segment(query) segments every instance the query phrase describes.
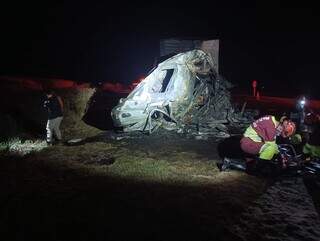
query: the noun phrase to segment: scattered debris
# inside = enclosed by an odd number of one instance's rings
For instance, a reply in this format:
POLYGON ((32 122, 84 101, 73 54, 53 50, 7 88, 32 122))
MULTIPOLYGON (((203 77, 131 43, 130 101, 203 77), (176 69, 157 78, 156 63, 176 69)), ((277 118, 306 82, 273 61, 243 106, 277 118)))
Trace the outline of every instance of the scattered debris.
POLYGON ((69 146, 78 145, 82 144, 82 143, 84 139, 80 138, 76 138, 78 139, 73 139, 66 141, 66 145, 71 145, 69 146))
POLYGON ((180 133, 190 133, 195 136, 212 136, 223 138, 230 137, 230 127, 235 127, 240 128, 249 123, 253 120, 253 115, 246 115, 244 109, 237 112, 231 103, 229 89, 233 85, 217 74, 214 68, 213 60, 210 55, 201 50, 193 50, 187 52, 178 54, 162 62, 129 94, 127 98, 120 99, 119 104, 114 107, 111 114, 116 127, 122 127, 124 132, 142 131, 150 134, 156 131, 160 128, 168 130, 173 130, 180 133))
POLYGON ((205 175, 192 175, 192 177, 197 178, 210 179, 214 179, 217 177, 205 175))

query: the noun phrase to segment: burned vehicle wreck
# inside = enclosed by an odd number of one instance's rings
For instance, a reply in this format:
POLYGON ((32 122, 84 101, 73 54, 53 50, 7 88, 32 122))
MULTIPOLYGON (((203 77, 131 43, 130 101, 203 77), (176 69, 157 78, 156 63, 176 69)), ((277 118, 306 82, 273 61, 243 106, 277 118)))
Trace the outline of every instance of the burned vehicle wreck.
MULTIPOLYGON (((111 115, 115 126, 122 127, 124 132, 140 131, 149 133, 153 133, 159 128, 181 132, 198 133, 204 133, 216 135, 228 136, 228 130, 227 125, 232 125, 240 123, 239 118, 245 119, 240 114, 235 112, 230 100, 230 93, 228 89, 233 85, 217 74, 213 66, 213 60, 210 55, 201 50, 192 50, 190 51, 178 54, 160 63, 145 79, 140 82, 126 98, 120 99, 119 104, 112 109, 111 115)), ((248 124, 252 120, 247 120, 248 124)))

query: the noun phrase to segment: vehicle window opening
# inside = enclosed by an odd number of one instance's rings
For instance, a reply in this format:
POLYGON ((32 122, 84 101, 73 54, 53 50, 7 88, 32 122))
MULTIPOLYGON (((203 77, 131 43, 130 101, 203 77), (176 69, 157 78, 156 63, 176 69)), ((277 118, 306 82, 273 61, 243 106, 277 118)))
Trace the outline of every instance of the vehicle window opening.
POLYGON ((167 69, 166 72, 167 70, 165 78, 164 77, 162 87, 160 92, 165 92, 166 89, 169 83, 174 71, 174 69, 167 69))

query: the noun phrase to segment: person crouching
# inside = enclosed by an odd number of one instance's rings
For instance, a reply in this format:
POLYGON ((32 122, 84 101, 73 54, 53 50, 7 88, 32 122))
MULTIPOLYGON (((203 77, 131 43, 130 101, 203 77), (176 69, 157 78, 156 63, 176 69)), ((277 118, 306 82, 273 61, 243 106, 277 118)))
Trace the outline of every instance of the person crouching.
MULTIPOLYGON (((271 160, 279 152, 277 143, 276 145, 276 140, 277 136, 281 136, 282 138, 286 138, 290 137, 295 134, 296 127, 295 123, 286 117, 282 117, 278 122, 275 117, 271 115, 266 115, 256 120, 246 129, 240 142, 241 149, 246 153, 257 157, 262 160, 271 160)), ((247 168, 250 164, 251 158, 247 158, 247 168)))

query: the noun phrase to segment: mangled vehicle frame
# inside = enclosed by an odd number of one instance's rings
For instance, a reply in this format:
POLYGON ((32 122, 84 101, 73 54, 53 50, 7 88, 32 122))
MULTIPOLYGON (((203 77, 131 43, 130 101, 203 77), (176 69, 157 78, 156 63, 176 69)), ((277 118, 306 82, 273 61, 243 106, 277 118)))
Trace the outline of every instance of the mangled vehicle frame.
POLYGON ((195 129, 199 132, 199 128, 206 126, 212 130, 221 131, 226 131, 226 123, 234 122, 235 118, 234 110, 230 102, 230 94, 227 89, 231 87, 230 83, 220 77, 213 68, 213 61, 210 55, 201 50, 194 50, 178 54, 162 62, 141 82, 136 87, 126 98, 120 100, 118 105, 113 108, 111 115, 113 119, 115 126, 123 128, 124 132, 140 131, 152 133, 160 127, 169 130, 178 130, 182 131, 186 130, 195 129))

